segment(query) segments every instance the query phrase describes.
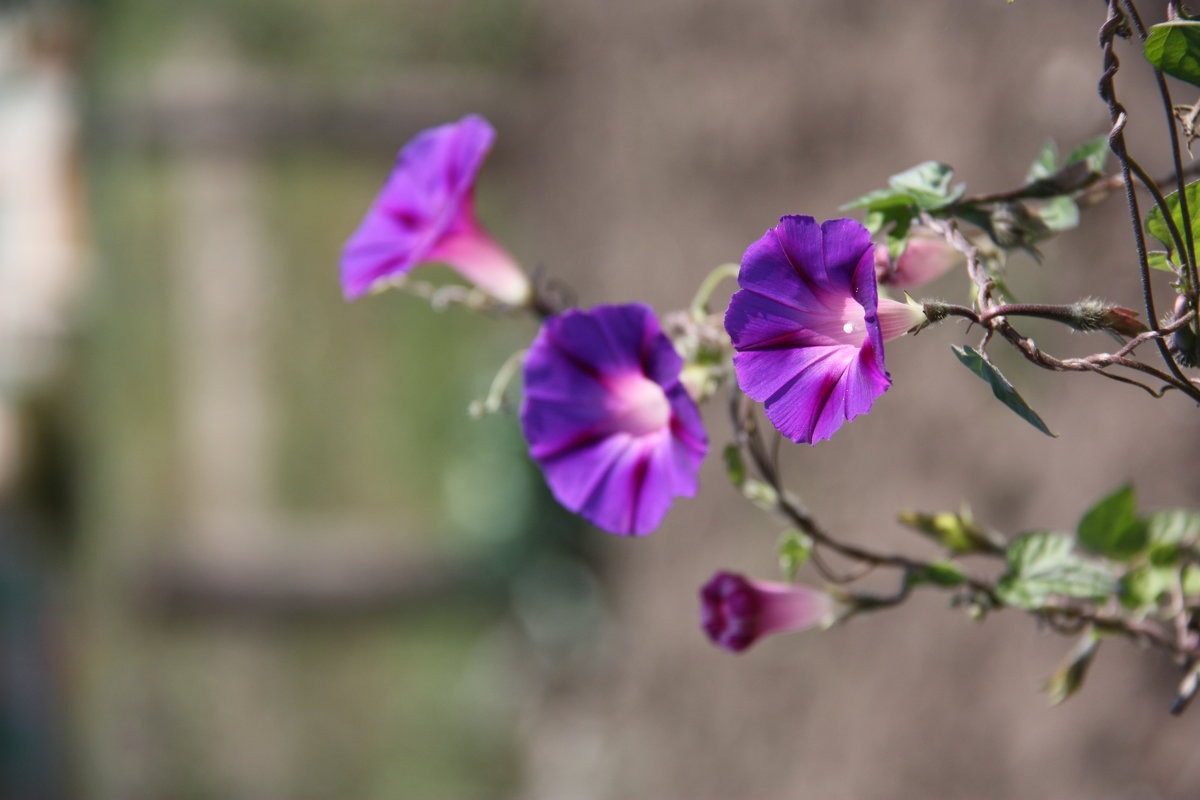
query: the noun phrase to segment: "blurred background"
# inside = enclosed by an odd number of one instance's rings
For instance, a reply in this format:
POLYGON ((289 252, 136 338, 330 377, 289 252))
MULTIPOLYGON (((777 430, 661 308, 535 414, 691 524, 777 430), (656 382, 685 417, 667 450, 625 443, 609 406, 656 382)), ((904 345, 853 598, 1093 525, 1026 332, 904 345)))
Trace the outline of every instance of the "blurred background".
MULTIPOLYGON (((511 416, 466 418, 501 363, 534 334, 531 322, 438 311, 397 292, 344 304, 337 281, 337 257, 404 142, 421 129, 479 111, 500 133, 477 192, 481 218, 522 261, 572 285, 584 305, 644 299, 663 311, 684 306, 704 274, 739 254, 784 212, 836 217, 838 206, 923 159, 951 162, 976 193, 1014 187, 1048 136, 1065 149, 1107 130, 1107 111, 1095 95, 1102 4, 942 0, 908 3, 730 0, 95 0, 85 3, 2 0, 0 17, 0 798, 59 799, 773 800, 777 798, 1195 798, 1200 791, 1200 715, 1167 716, 1177 677, 1162 657, 1115 641, 1104 646, 1081 696, 1050 710, 1039 687, 1072 644, 1011 613, 976 625, 935 595, 833 631, 769 640, 739 658, 713 649, 697 630, 696 588, 718 568, 774 579, 778 525, 729 489, 716 455, 728 436, 719 402, 705 411, 713 446, 697 500, 678 502, 663 528, 645 541, 619 540, 584 526, 550 501, 511 416)), ((1200 419, 1191 405, 1086 376, 1049 376, 996 351, 999 363, 1061 438, 1047 439, 998 404, 949 354, 964 326, 950 323, 888 346, 894 389, 829 443, 787 449, 787 476, 830 529, 885 550, 930 553, 892 521, 897 510, 973 508, 980 521, 1011 534, 1036 528, 1070 530, 1084 507, 1125 480, 1136 480, 1144 508, 1198 504, 1200 419)), ((1119 201, 1109 200, 1046 249, 1043 264, 1015 257, 1010 282, 1019 296, 1061 303, 1090 293, 1138 308, 1131 235, 1119 201)), ((1133 147, 1155 174, 1166 170, 1162 114, 1136 47, 1120 48, 1133 147)), ((1087 354, 1109 343, 1029 326, 1054 353, 1087 354)), ((965 279, 952 274, 928 294, 963 302, 965 279)))

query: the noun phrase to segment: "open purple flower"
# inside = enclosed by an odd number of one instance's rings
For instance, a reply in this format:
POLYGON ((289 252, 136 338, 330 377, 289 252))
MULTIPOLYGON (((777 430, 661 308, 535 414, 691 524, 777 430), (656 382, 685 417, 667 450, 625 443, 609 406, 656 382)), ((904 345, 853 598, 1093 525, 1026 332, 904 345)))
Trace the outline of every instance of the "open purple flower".
POLYGON ((355 299, 422 263, 444 262, 480 288, 509 305, 523 305, 531 299, 531 283, 512 257, 475 220, 473 193, 477 174, 494 140, 495 131, 484 118, 470 114, 459 121, 422 131, 401 150, 392 172, 355 233, 347 240, 342 259, 342 285, 346 299, 355 299))
POLYGON ((546 320, 530 347, 524 363, 524 396, 520 417, 532 458, 541 466, 552 493, 562 505, 609 532, 625 535, 645 535, 658 526, 675 496, 694 496, 699 466, 707 450, 707 440, 697 408, 680 382, 681 360, 648 305, 602 305, 587 311, 575 309, 546 320))
POLYGON ((735 349, 734 362, 740 388, 753 399, 764 403, 766 414, 779 431, 794 441, 813 443, 830 437, 843 423, 870 410, 874 400, 889 388, 891 380, 884 364, 883 342, 899 337, 925 318, 918 308, 877 296, 874 247, 867 229, 852 219, 835 219, 819 224, 810 216, 786 216, 745 252, 738 279, 741 289, 732 296, 724 321, 735 349))
POLYGON ((701 589, 701 625, 712 641, 720 647, 733 652, 744 651, 761 637, 769 634, 796 631, 828 623, 834 616, 836 606, 830 595, 808 587, 775 582, 751 581, 738 574, 723 571, 715 574, 701 589))

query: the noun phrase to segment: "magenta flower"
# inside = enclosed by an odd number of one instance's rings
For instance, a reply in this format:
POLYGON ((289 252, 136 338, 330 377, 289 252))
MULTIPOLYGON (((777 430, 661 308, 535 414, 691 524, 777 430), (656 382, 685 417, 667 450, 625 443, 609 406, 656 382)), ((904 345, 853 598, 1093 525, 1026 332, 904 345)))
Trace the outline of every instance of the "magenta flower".
POLYGON ((532 458, 541 466, 553 495, 564 506, 607 531, 623 535, 645 535, 658 526, 675 496, 695 495, 698 469, 708 445, 698 410, 679 381, 682 362, 648 305, 598 306, 590 311, 572 310, 546 320, 529 349, 524 365, 524 399, 519 416, 532 458))
POLYGON ((883 342, 899 337, 925 318, 918 308, 877 296, 874 250, 868 230, 852 219, 837 219, 818 225, 811 216, 786 216, 745 252, 738 280, 741 289, 732 296, 724 321, 735 349, 734 362, 739 385, 748 396, 765 404, 766 414, 779 431, 794 441, 813 443, 830 437, 843 423, 870 410, 874 400, 889 388, 891 380, 884 364, 883 342))
POLYGON ((953 268, 965 263, 965 257, 951 246, 944 238, 928 228, 915 228, 907 241, 904 251, 893 261, 884 245, 877 246, 875 252, 876 275, 879 283, 902 289, 910 288, 930 282, 953 268))
POLYGON ((511 256, 475 220, 473 193, 477 174, 494 140, 495 131, 484 118, 470 114, 457 122, 422 131, 401 150, 393 170, 355 233, 347 240, 342 259, 342 284, 345 298, 354 299, 423 263, 444 262, 483 290, 509 305, 523 305, 531 299, 531 282, 511 256))
POLYGON ((712 641, 720 647, 733 652, 743 652, 762 636, 811 628, 832 621, 836 608, 834 601, 826 593, 807 587, 775 582, 751 581, 740 575, 723 571, 715 574, 700 590, 701 625, 712 641))

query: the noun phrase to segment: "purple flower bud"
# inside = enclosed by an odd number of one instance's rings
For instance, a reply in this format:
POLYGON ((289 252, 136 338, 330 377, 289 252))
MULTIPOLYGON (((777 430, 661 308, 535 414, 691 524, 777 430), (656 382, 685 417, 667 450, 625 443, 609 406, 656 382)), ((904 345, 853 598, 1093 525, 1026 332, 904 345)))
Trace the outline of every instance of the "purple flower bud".
POLYGON ((421 132, 401 150, 393 170, 360 225, 345 245, 342 261, 342 285, 345 298, 353 300, 421 264, 436 262, 447 264, 480 288, 503 302, 515 306, 530 302, 533 287, 523 270, 474 218, 473 194, 477 174, 494 140, 495 131, 484 118, 470 114, 461 120, 421 132))
POLYGON ((723 571, 715 574, 701 589, 701 625, 711 640, 719 646, 732 652, 743 652, 759 638, 770 634, 803 630, 832 621, 836 603, 825 593, 808 587, 774 582, 751 581, 740 575, 723 571))
POLYGON ((944 238, 925 228, 915 228, 908 239, 904 250, 893 264, 885 245, 877 245, 875 252, 875 263, 878 283, 902 289, 911 288, 930 282, 952 269, 965 263, 965 257, 951 246, 944 238))

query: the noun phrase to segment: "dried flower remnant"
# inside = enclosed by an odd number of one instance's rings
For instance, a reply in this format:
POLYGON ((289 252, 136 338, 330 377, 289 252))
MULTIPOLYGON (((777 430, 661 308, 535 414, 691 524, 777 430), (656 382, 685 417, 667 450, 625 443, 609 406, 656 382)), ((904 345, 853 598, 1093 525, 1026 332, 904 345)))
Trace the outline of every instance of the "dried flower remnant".
POLYGON ((836 219, 819 224, 810 216, 786 216, 745 252, 738 279, 741 289, 733 295, 724 321, 735 349, 734 362, 739 385, 748 396, 765 404, 766 414, 779 431, 795 442, 813 443, 830 437, 844 422, 869 411, 875 399, 889 388, 891 380, 884 364, 883 342, 899 337, 925 320, 920 308, 877 296, 874 247, 867 229, 852 219, 836 219))
POLYGON ((698 409, 680 382, 682 360, 661 330, 651 308, 641 304, 599 306, 588 311, 574 309, 546 320, 530 347, 524 365, 525 398, 519 415, 532 457, 542 469, 552 493, 562 505, 605 530, 622 535, 646 535, 658 526, 676 496, 694 496, 697 486, 697 472, 708 447, 698 409))
POLYGON ((715 574, 700 590, 701 626, 714 644, 732 652, 742 652, 763 636, 806 629, 829 623, 834 617, 836 604, 828 594, 810 587, 781 583, 749 580, 739 574, 721 571, 715 574))
POLYGON ((344 296, 350 300, 363 296, 423 263, 444 262, 481 289, 506 304, 518 306, 530 303, 533 288, 525 272, 476 220, 473 199, 476 176, 495 138, 495 131, 484 118, 470 114, 459 121, 422 131, 401 150, 391 173, 361 223, 344 248, 341 273, 344 296))

